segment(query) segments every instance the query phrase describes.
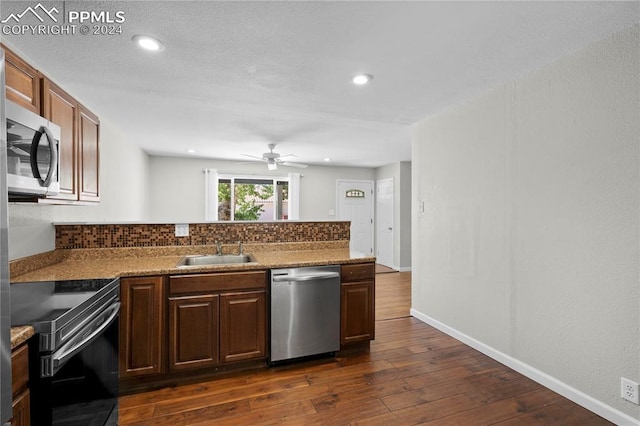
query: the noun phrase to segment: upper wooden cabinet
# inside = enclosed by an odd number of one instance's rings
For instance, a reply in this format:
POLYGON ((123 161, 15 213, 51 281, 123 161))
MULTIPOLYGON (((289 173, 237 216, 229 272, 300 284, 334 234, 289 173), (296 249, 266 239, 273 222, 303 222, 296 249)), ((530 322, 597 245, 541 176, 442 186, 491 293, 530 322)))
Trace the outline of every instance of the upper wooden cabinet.
POLYGON ((43 102, 42 115, 49 120, 61 127, 60 156, 60 194, 48 198, 56 200, 99 202, 99 121, 97 117, 66 92, 47 78, 42 78, 42 84, 43 102))
POLYGON ((80 186, 79 201, 99 201, 99 122, 98 117, 81 105, 79 107, 79 140, 78 161, 80 173, 80 186))
POLYGON ((78 105, 77 101, 56 85, 51 82, 47 79, 43 79, 43 116, 57 125, 61 127, 61 137, 59 149, 60 163, 59 175, 60 181, 60 193, 53 198, 68 200, 78 200, 78 169, 77 162, 78 130, 77 132, 78 105))
POLYGON ((0 44, 5 51, 6 63, 6 98, 46 118, 61 128, 59 177, 60 181, 60 194, 37 200, 49 203, 71 204, 76 203, 84 204, 98 202, 100 198, 99 173, 99 131, 100 123, 98 117, 81 104, 69 94, 4 46, 0 44))
POLYGON ((25 62, 5 46, 1 44, 0 45, 5 51, 5 66, 6 98, 24 107, 35 113, 40 114, 40 75, 37 70, 25 62))

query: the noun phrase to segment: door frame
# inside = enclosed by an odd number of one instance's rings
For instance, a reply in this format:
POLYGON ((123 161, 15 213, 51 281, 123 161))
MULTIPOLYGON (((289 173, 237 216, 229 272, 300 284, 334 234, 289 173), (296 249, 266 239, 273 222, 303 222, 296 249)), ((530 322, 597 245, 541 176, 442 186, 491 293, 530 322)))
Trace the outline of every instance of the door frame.
MULTIPOLYGON (((380 179, 376 181, 376 189, 375 206, 377 215, 375 223, 376 227, 376 243, 382 239, 378 237, 383 233, 382 229, 384 224, 381 223, 380 218, 384 215, 378 214, 381 210, 381 206, 380 199, 378 195, 380 187, 380 183, 390 183, 392 200, 389 213, 391 230, 390 253, 390 264, 378 262, 379 258, 376 262, 394 269, 398 269, 395 263, 395 186, 395 179, 391 176, 390 178, 380 179)), ((378 244, 376 244, 375 249, 376 255, 378 254, 379 250, 378 244)))

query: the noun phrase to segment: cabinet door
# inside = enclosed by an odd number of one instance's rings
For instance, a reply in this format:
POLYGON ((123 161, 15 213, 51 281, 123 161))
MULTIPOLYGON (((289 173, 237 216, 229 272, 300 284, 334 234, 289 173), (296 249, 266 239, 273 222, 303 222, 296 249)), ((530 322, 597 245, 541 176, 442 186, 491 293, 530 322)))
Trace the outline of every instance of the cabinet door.
POLYGON ((37 114, 40 114, 40 76, 38 71, 25 62, 4 46, 0 46, 5 50, 5 70, 6 92, 6 98, 11 101, 24 107, 37 114))
POLYGON ((28 350, 28 344, 23 344, 12 351, 11 357, 12 379, 12 394, 14 397, 25 388, 27 387, 29 379, 28 350))
POLYGON ((43 113, 44 117, 61 127, 61 136, 59 149, 60 163, 59 173, 60 183, 60 193, 50 198, 69 200, 78 200, 78 175, 77 152, 77 129, 78 103, 67 93, 44 77, 43 81, 43 113))
POLYGON ((341 284, 341 345, 372 340, 374 339, 374 331, 375 327, 374 320, 374 283, 370 281, 365 282, 347 283, 341 284))
POLYGON ((258 291, 222 294, 220 301, 220 362, 230 362, 251 359, 264 358, 266 345, 266 301, 265 290, 258 291))
POLYGON ((212 366, 218 364, 218 329, 219 295, 200 295, 202 296, 169 297, 169 369, 175 371, 212 366))
POLYGON ((79 107, 79 125, 78 129, 79 133, 78 140, 79 140, 78 153, 79 165, 80 187, 79 200, 84 201, 99 201, 99 121, 96 116, 81 105, 79 107))
POLYGON ((11 422, 11 426, 30 426, 30 394, 29 389, 26 389, 18 395, 13 401, 12 404, 13 418, 11 422))
POLYGON ((163 373, 162 355, 164 328, 163 302, 164 298, 164 281, 162 276, 152 277, 121 278, 121 301, 120 340, 120 377, 127 377, 163 373))
POLYGON ((11 424, 17 426, 29 426, 30 422, 30 395, 28 387, 27 389, 29 379, 28 356, 28 344, 23 344, 12 351, 11 358, 12 390, 13 402, 12 401, 13 413, 13 419, 11 424))

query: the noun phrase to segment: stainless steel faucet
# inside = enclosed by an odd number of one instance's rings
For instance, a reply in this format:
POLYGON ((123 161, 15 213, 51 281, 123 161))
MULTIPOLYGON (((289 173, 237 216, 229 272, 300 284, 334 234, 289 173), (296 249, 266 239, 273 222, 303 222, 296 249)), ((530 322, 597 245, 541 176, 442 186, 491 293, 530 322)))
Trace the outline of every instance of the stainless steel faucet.
POLYGON ((217 240, 215 242, 217 249, 217 255, 220 256, 222 255, 222 242, 217 240))
POLYGON ((243 255, 243 245, 242 241, 238 241, 239 251, 239 255, 243 255))

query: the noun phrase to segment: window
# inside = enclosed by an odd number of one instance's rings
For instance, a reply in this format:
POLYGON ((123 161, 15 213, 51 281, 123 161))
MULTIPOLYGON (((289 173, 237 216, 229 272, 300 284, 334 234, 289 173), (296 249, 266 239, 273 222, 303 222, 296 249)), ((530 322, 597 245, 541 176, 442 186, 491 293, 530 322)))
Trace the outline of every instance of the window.
POLYGON ((218 174, 215 169, 205 169, 205 219, 209 221, 219 220, 224 221, 265 221, 297 219, 298 205, 296 201, 298 196, 300 174, 293 173, 286 177, 272 177, 237 175, 218 174))
POLYGON ((288 218, 288 184, 287 180, 274 179, 270 180, 251 178, 231 177, 231 178, 218 178, 218 220, 231 220, 240 221, 244 220, 261 221, 283 220, 288 218))

